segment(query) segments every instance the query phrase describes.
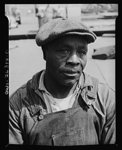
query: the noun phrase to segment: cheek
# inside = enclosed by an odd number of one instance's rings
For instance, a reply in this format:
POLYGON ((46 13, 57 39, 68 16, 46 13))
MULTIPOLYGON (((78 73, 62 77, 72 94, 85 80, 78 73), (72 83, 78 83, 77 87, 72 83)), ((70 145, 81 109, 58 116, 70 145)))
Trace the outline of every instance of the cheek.
POLYGON ((59 57, 54 55, 51 55, 47 57, 46 64, 49 70, 51 70, 55 72, 63 65, 64 60, 60 58, 59 57))
POLYGON ((81 60, 81 64, 83 68, 84 69, 86 65, 87 61, 87 56, 83 57, 81 60))

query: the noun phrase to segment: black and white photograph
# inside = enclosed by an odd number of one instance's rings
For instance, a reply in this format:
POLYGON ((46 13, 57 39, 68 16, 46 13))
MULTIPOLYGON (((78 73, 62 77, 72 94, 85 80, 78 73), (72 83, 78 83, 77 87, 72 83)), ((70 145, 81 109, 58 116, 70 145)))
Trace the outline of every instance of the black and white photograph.
POLYGON ((108 4, 100 3, 86 4, 79 4, 5 4, 5 15, 8 20, 8 36, 9 70, 7 75, 9 75, 9 81, 8 85, 9 91, 9 145, 29 145, 52 146, 71 146, 94 145, 111 145, 116 144, 116 105, 115 94, 116 92, 115 85, 116 45, 116 23, 119 15, 118 10, 118 4, 112 3, 108 4))

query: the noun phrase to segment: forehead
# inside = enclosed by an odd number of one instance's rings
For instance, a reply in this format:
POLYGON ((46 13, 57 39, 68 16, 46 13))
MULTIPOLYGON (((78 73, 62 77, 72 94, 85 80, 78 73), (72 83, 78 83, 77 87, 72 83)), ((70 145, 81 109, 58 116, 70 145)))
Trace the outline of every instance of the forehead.
POLYGON ((79 35, 66 35, 64 36, 63 36, 54 40, 48 44, 51 44, 52 46, 55 45, 53 46, 57 45, 59 46, 66 45, 72 45, 70 46, 75 45, 87 45, 87 42, 85 38, 79 35))

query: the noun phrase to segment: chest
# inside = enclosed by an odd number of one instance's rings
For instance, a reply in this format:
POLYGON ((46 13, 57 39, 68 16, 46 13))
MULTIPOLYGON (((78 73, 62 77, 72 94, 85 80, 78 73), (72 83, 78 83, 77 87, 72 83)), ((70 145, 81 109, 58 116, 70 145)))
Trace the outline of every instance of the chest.
POLYGON ((99 125, 98 120, 93 110, 91 109, 90 109, 87 111, 84 110, 80 107, 75 107, 77 108, 72 108, 54 113, 47 114, 42 117, 35 122, 31 130, 28 135, 28 142, 29 144, 42 145, 51 145, 58 146, 81 145, 98 144, 99 142, 99 136, 98 131, 99 125))

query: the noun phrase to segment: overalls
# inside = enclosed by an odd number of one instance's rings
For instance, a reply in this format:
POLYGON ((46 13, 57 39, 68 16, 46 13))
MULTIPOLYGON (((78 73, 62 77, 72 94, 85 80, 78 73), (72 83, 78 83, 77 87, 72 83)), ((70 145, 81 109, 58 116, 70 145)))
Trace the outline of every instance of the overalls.
POLYGON ((30 109, 30 114, 32 113, 35 120, 35 122, 33 126, 26 139, 28 139, 26 144, 45 145, 61 146, 72 145, 80 145, 95 144, 99 144, 99 121, 98 117, 95 113, 94 109, 91 104, 94 103, 97 90, 97 80, 94 80, 94 88, 90 89, 82 89, 82 92, 80 91, 72 108, 65 110, 53 113, 47 113, 45 108, 40 106, 41 107, 38 106, 32 109, 30 109), (83 99, 86 99, 87 103, 87 105, 85 102, 83 99))

